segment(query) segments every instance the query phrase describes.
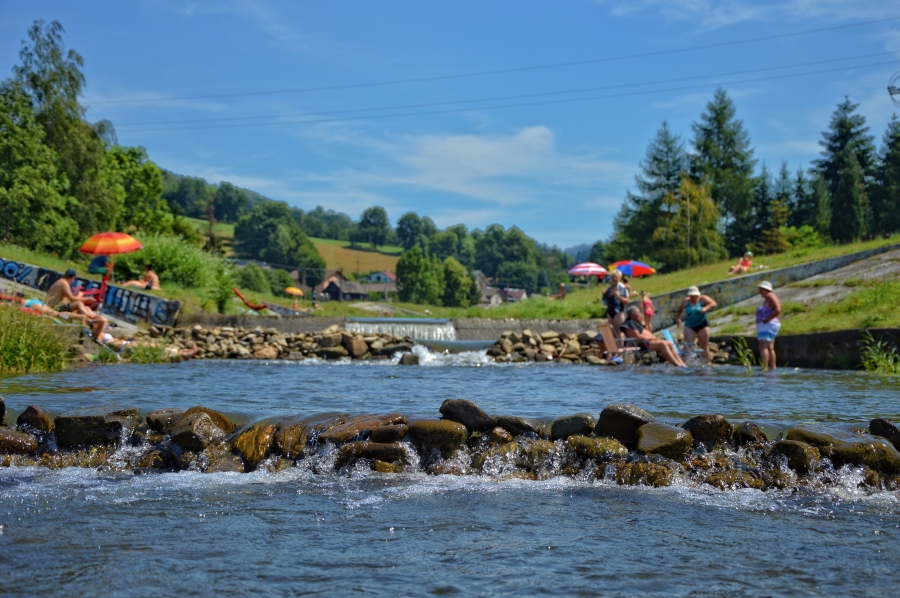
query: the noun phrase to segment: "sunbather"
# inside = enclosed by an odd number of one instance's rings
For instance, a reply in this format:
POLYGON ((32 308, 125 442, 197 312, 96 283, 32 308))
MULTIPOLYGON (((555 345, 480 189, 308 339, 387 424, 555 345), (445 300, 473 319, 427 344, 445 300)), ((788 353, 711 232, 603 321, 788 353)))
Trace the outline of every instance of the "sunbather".
POLYGON ((753 254, 749 251, 744 254, 737 264, 731 267, 728 272, 728 275, 733 275, 745 273, 751 269, 752 265, 752 260, 753 254))
POLYGON ((655 351, 659 354, 667 361, 678 367, 686 367, 685 363, 680 357, 674 344, 668 341, 657 339, 641 322, 641 310, 636 306, 630 306, 626 312, 627 317, 619 329, 628 337, 637 340, 639 346, 644 350, 650 350, 655 351))
POLYGON ((145 267, 145 271, 144 275, 141 279, 128 281, 122 284, 123 287, 136 286, 148 290, 157 290, 161 289, 158 275, 152 270, 152 264, 147 264, 145 267))
POLYGON ((95 339, 99 338, 103 333, 108 321, 102 316, 87 307, 84 303, 82 294, 79 290, 77 295, 72 292, 71 286, 76 276, 75 270, 70 269, 48 289, 44 304, 54 310, 61 312, 69 312, 84 315, 90 322, 90 327, 95 339))

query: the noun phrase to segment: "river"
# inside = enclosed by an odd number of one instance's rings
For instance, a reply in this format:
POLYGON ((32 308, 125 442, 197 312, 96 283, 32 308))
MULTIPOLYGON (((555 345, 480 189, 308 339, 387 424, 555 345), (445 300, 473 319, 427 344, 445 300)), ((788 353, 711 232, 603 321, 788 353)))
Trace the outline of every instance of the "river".
MULTIPOLYGON (((722 490, 686 483, 664 488, 631 487, 559 476, 539 481, 411 473, 384 475, 361 468, 335 473, 314 473, 307 466, 245 474, 187 472, 137 476, 93 469, 0 468, 0 593, 11 595, 292 594, 296 593, 402 595, 464 594, 741 595, 893 595, 900 543, 899 493, 858 489, 861 473, 850 466, 835 472, 829 483, 782 491, 722 490)), ((133 405, 144 411, 201 404, 248 418, 338 410, 353 413, 399 411, 408 416, 434 416, 445 398, 469 398, 491 413, 544 417, 587 411, 595 415, 609 403, 631 402, 674 424, 699 413, 720 413, 735 423, 751 418, 770 432, 797 421, 864 427, 873 416, 900 420, 900 380, 848 372, 783 370, 765 374, 727 367, 680 372, 664 367, 613 368, 554 365, 493 365, 477 354, 439 356, 423 353, 423 365, 214 361, 155 366, 123 365, 0 379, 0 393, 13 411, 32 403, 56 412, 87 405, 133 405)))

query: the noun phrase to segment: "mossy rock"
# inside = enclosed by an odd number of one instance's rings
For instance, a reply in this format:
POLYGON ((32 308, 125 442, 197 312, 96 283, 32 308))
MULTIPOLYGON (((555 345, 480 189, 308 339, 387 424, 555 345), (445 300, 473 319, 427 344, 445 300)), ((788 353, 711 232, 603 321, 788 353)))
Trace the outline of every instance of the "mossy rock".
POLYGON ((795 440, 809 444, 817 448, 822 455, 828 457, 837 468, 846 465, 863 465, 882 473, 900 473, 900 453, 887 439, 866 435, 854 435, 847 432, 817 426, 795 425, 784 432, 785 440, 795 440))
POLYGON ((316 437, 323 431, 346 422, 348 418, 347 414, 335 412, 327 412, 309 416, 295 415, 282 418, 277 422, 274 437, 274 451, 290 459, 302 458, 311 437, 316 437))
POLYGON ((690 432, 676 427, 654 422, 643 425, 637 430, 637 450, 644 454, 659 454, 668 458, 677 460, 682 458, 690 452, 693 446, 693 438, 690 432))
POLYGON ((449 420, 423 419, 409 420, 409 435, 415 444, 429 448, 434 448, 444 451, 452 451, 458 449, 466 440, 468 433, 466 427, 461 423, 449 420))
POLYGON ((576 454, 586 458, 598 460, 605 459, 611 459, 619 457, 625 457, 628 453, 627 448, 620 442, 613 438, 592 438, 580 435, 576 435, 568 437, 568 444, 576 454))
POLYGON ((276 426, 268 421, 261 421, 254 424, 242 430, 232 442, 231 446, 232 452, 240 456, 244 463, 246 471, 253 471, 270 452, 273 442, 276 426))

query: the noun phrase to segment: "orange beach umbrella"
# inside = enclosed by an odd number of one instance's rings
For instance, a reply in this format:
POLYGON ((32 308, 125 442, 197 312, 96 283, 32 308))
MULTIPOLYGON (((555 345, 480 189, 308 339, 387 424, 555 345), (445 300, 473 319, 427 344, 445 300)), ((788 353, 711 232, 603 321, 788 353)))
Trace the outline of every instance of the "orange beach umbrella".
POLYGON ((288 287, 284 289, 284 292, 291 295, 298 296, 304 296, 304 293, 302 289, 295 287, 291 286, 293 287, 288 287))
POLYGON ((128 234, 116 232, 106 232, 97 234, 88 239, 80 248, 80 252, 87 254, 98 255, 114 255, 134 252, 143 248, 140 242, 139 242, 128 234))

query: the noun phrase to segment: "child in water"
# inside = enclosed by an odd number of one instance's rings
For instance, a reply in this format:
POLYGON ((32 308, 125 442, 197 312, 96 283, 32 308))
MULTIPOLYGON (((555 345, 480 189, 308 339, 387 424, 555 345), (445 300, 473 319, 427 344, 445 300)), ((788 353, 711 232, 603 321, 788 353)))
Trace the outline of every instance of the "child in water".
POLYGON ((641 295, 641 307, 644 326, 649 328, 655 311, 653 303, 648 292, 642 290, 641 295))

